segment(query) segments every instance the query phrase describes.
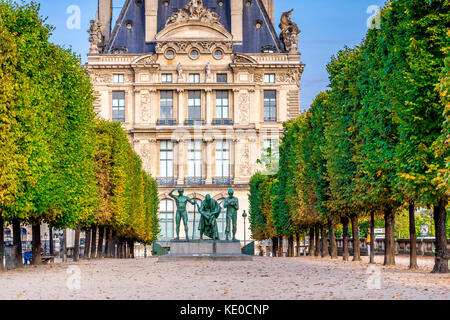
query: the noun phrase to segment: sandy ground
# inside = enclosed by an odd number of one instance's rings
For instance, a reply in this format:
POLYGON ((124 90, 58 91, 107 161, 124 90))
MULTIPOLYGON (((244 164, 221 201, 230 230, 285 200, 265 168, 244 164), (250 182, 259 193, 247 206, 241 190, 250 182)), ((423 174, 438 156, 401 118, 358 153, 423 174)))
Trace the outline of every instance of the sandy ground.
POLYGON ((408 257, 397 257, 397 267, 383 267, 381 264, 383 257, 377 257, 378 264, 369 268, 365 256, 363 262, 345 262, 338 260, 305 257, 299 258, 283 258, 255 257, 254 262, 190 262, 158 263, 156 258, 129 260, 111 260, 107 259, 36 267, 27 267, 21 270, 0 273, 0 299, 44 299, 48 300, 69 299, 95 300, 114 299, 176 300, 180 299, 193 300, 266 300, 360 299, 394 300, 399 299, 450 299, 450 275, 429 274, 434 260, 427 258, 419 258, 420 270, 412 272, 408 270, 408 257))

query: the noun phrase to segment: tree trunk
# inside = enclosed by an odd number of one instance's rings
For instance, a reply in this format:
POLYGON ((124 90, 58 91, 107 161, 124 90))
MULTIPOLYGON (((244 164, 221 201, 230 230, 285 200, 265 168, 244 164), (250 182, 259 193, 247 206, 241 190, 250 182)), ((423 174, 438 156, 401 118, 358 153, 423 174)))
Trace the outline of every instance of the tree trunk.
POLYGON ((49 227, 49 244, 50 256, 54 256, 55 255, 54 244, 54 235, 53 228, 50 224, 49 227))
POLYGON ((67 262, 68 257, 67 252, 67 229, 64 229, 63 232, 63 262, 67 262))
POLYGON ((80 227, 77 227, 75 231, 74 248, 73 256, 73 260, 74 262, 78 262, 79 261, 80 249, 80 231, 81 233, 80 227))
POLYGON ((296 235, 296 251, 295 255, 296 257, 300 257, 300 236, 298 232, 296 235))
POLYGON ((314 227, 312 227, 310 228, 309 243, 309 255, 312 256, 314 255, 315 249, 315 240, 314 227))
POLYGON ((278 249, 278 257, 283 257, 283 249, 284 249, 283 247, 284 243, 283 238, 281 235, 279 238, 278 244, 279 242, 278 249))
POLYGON ((278 243, 278 239, 277 237, 273 237, 272 240, 272 257, 276 257, 277 252, 278 248, 277 249, 278 243))
POLYGON ((97 246, 97 228, 95 225, 92 229, 91 242, 91 252, 90 257, 91 259, 95 259, 96 258, 97 246))
POLYGON ((450 273, 448 262, 450 257, 450 253, 447 249, 446 224, 447 213, 446 210, 446 200, 441 199, 438 204, 434 208, 434 213, 435 231, 436 235, 435 239, 435 264, 432 273, 450 273))
POLYGON ((361 261, 360 250, 360 240, 359 235, 358 218, 357 214, 353 214, 351 217, 352 226, 353 242, 353 250, 354 252, 353 257, 353 261, 361 261))
POLYGON ((115 248, 114 233, 111 229, 110 231, 109 236, 109 258, 114 258, 115 254, 115 248))
POLYGON ((89 259, 90 257, 91 238, 91 229, 86 229, 85 234, 85 244, 84 255, 84 259, 89 259))
POLYGON ((332 217, 328 220, 329 230, 330 240, 331 254, 331 258, 333 259, 337 259, 337 248, 335 232, 334 227, 334 217, 332 217))
POLYGON ((98 229, 98 245, 97 254, 97 258, 103 258, 103 249, 104 231, 104 227, 100 226, 98 229))
POLYGON ((375 216, 374 212, 371 212, 371 216, 370 235, 370 264, 374 264, 375 262, 375 216))
POLYGON ((341 221, 343 225, 343 260, 345 261, 349 261, 349 234, 348 232, 349 220, 347 217, 343 217, 342 216, 341 221))
POLYGON ((395 218, 393 210, 389 208, 385 210, 385 233, 386 231, 385 238, 385 252, 384 265, 388 266, 395 265, 395 239, 394 234, 395 218))
POLYGON ((118 252, 119 250, 118 257, 119 259, 123 259, 123 244, 122 240, 119 239, 118 244, 118 252))
POLYGON ((41 253, 41 237, 40 224, 36 223, 32 225, 32 265, 40 265, 42 264, 41 253))
POLYGON ((115 241, 114 250, 114 256, 115 258, 119 258, 120 256, 120 242, 115 232, 114 235, 114 240, 115 238, 114 243, 115 241))
POLYGON ((16 254, 17 268, 21 268, 23 265, 22 243, 21 238, 21 225, 19 220, 18 219, 14 219, 12 223, 13 231, 13 245, 15 246, 16 250, 16 254))
POLYGON ((414 270, 418 269, 417 258, 417 238, 415 222, 415 204, 412 200, 409 204, 409 220, 410 242, 410 269, 414 270))
POLYGON ((330 257, 330 253, 329 252, 327 235, 326 226, 325 224, 321 224, 321 257, 324 258, 330 257))
POLYGON ((289 242, 288 256, 290 257, 294 257, 294 237, 295 236, 291 235, 289 237, 288 244, 289 242))
POLYGON ((315 249, 314 256, 316 257, 320 256, 321 249, 320 242, 320 231, 319 224, 315 224, 315 249))
POLYGON ((135 259, 135 253, 134 249, 135 251, 134 241, 130 241, 129 243, 130 247, 130 257, 131 259, 135 259))
POLYGON ((3 263, 4 257, 4 223, 2 214, 0 211, 0 271, 3 271, 4 269, 4 261, 3 263))

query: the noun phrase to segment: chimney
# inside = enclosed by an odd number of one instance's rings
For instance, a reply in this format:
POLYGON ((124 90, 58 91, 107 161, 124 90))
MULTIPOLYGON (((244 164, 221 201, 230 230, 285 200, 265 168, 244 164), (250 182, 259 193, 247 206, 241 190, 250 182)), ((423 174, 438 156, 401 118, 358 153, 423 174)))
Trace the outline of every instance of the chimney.
POLYGON ((263 3, 270 18, 273 24, 274 24, 274 0, 263 0, 263 3))
POLYGON ((104 39, 103 43, 106 44, 109 42, 111 31, 112 16, 113 0, 98 0, 98 14, 99 22, 101 26, 101 31, 104 39))

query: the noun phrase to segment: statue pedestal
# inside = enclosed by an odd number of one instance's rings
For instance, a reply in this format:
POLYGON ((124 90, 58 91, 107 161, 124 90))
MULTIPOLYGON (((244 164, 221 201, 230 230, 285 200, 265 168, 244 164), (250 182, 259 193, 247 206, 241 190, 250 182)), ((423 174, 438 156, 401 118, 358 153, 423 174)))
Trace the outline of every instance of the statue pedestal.
POLYGON ((183 241, 170 241, 170 253, 159 258, 158 262, 189 261, 253 261, 252 256, 241 254, 241 245, 239 241, 232 242, 230 241, 220 241, 206 240, 202 241, 194 240, 189 242, 183 241))

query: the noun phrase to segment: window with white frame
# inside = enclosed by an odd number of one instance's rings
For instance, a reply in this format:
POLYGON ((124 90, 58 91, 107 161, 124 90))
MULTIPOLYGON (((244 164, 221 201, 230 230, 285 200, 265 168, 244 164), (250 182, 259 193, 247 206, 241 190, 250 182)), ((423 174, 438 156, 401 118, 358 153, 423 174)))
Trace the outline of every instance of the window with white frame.
POLYGON ((273 161, 278 159, 279 157, 279 141, 276 139, 265 139, 263 143, 263 157, 267 159, 269 161, 273 161))
POLYGON ((275 82, 275 78, 276 78, 275 74, 265 74, 264 77, 264 82, 270 84, 274 84, 275 82))
POLYGON ((113 83, 116 84, 123 84, 124 82, 124 74, 114 74, 113 77, 113 83))
POLYGON ((221 199, 218 201, 221 208, 222 209, 220 214, 218 218, 217 219, 217 225, 220 239, 222 239, 226 237, 226 209, 223 207, 225 199, 221 199))
POLYGON ((166 120, 173 119, 173 91, 161 91, 160 94, 160 113, 161 119, 166 120))
POLYGON ((219 90, 221 91, 216 91, 216 118, 219 119, 228 119, 229 117, 229 95, 228 91, 224 90, 225 91, 219 90))
POLYGON ((169 74, 162 74, 161 78, 161 82, 164 84, 168 84, 173 83, 173 76, 170 72, 169 74))
POLYGON ((174 201, 167 199, 160 202, 160 211, 159 215, 160 227, 160 239, 170 239, 174 237, 174 216, 175 210, 174 201))
POLYGON ((230 154, 231 144, 229 141, 225 140, 220 140, 216 141, 216 177, 221 178, 226 178, 230 177, 230 154))
POLYGON ((202 178, 202 140, 192 140, 188 142, 188 177, 193 178, 202 178))
POLYGON ((197 84, 195 83, 200 83, 200 74, 189 74, 189 82, 192 83, 197 84))
POLYGON ((191 120, 201 120, 201 91, 196 90, 194 91, 189 91, 188 94, 188 119, 191 120))
POLYGON ((113 91, 112 96, 112 121, 115 122, 125 122, 125 92, 123 91, 113 91))
POLYGON ((264 121, 267 122, 276 122, 277 120, 277 92, 274 90, 265 90, 264 93, 264 121))
MULTIPOLYGON (((188 222, 189 238, 196 239, 200 238, 199 224, 201 217, 197 207, 189 203, 187 204, 188 222)), ((195 201, 200 204, 202 200, 196 199, 192 199, 195 201)))
POLYGON ((163 178, 173 178, 174 176, 174 145, 172 141, 168 140, 164 140, 160 142, 160 177, 163 178))

